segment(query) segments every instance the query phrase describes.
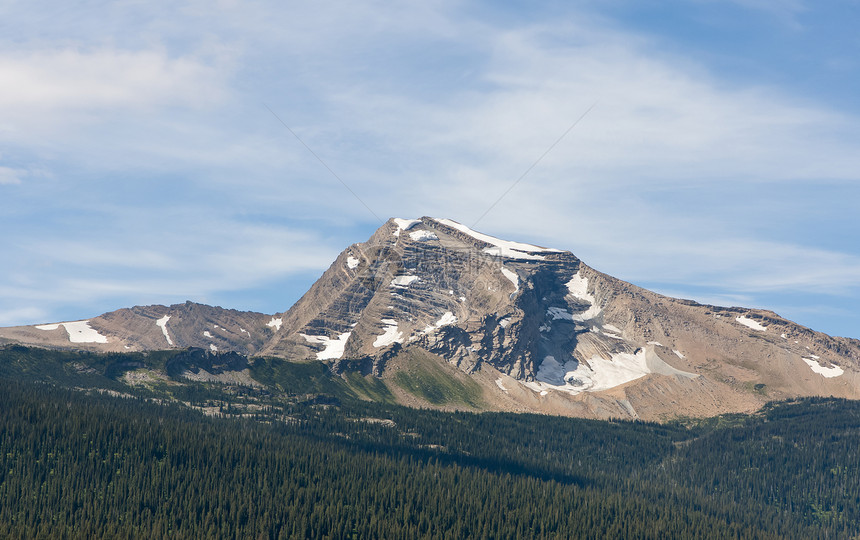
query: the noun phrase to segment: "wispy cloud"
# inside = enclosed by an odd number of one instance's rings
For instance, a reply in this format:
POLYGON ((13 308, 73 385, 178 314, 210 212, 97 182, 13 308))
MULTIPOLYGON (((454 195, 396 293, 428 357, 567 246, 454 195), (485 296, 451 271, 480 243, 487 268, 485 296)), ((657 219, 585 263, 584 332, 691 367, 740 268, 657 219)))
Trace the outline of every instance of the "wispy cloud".
MULTIPOLYGON (((0 298, 22 305, 37 305, 68 308, 76 305, 83 309, 113 301, 112 310, 149 298, 148 303, 210 298, 226 291, 239 291, 266 285, 273 286, 293 275, 326 267, 340 251, 330 245, 317 233, 291 230, 282 226, 253 225, 229 220, 216 220, 189 216, 172 222, 149 222, 149 234, 143 235, 128 229, 129 223, 118 220, 114 231, 93 232, 88 238, 70 238, 66 241, 38 240, 28 246, 20 260, 9 263, 5 269, 4 285, 0 286, 0 298)), ((29 321, 51 310, 47 308, 38 311, 15 311, 29 321)))
POLYGON ((170 58, 164 50, 125 51, 114 49, 99 49, 87 52, 75 48, 56 49, 7 54, 0 57, 0 108, 8 112, 9 108, 25 108, 51 112, 60 109, 69 109, 79 111, 147 106, 168 103, 190 106, 213 102, 223 97, 221 84, 217 84, 219 75, 215 69, 189 57, 170 58))
POLYGON ((24 307, 22 308, 0 309, 0 325, 9 326, 21 325, 22 321, 33 322, 48 322, 49 312, 50 311, 35 307, 24 307))
POLYGON ((25 171, 15 169, 7 167, 0 166, 0 185, 20 184, 21 180, 25 173, 25 171))

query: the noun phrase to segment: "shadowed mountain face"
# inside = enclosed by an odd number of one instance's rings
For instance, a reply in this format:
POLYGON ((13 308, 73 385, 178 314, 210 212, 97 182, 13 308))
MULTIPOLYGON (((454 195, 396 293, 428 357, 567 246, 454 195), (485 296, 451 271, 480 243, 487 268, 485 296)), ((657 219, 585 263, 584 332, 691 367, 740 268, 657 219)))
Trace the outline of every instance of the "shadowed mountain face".
MULTIPOLYGON (((0 329, 0 337, 35 345, 118 351, 186 347, 328 362, 336 373, 359 369, 388 381, 420 364, 432 364, 454 378, 465 377, 479 384, 481 409, 537 411, 580 416, 658 419, 682 415, 698 416, 755 410, 765 401, 803 395, 829 395, 860 398, 860 342, 817 333, 766 311, 708 306, 658 295, 591 269, 569 252, 497 239, 471 230, 451 220, 425 218, 417 220, 390 219, 367 242, 349 246, 292 309, 275 316, 221 309, 197 304, 138 307, 109 313, 89 321, 0 329)), ((424 405, 419 398, 391 385, 400 402, 424 405)))

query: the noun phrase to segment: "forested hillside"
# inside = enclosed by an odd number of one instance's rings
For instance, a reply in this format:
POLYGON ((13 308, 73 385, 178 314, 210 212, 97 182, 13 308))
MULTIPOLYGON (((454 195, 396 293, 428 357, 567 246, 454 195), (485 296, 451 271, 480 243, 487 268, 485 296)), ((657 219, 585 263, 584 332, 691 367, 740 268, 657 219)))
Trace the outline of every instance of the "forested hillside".
POLYGON ((777 404, 755 417, 723 417, 704 422, 658 424, 577 420, 536 415, 449 413, 354 401, 333 405, 311 401, 275 403, 230 419, 231 405, 221 406, 227 418, 212 418, 183 406, 63 389, 54 385, 0 378, 0 538, 179 537, 216 538, 616 538, 620 537, 773 538, 849 538, 860 530, 860 406, 854 402, 819 399, 777 404))

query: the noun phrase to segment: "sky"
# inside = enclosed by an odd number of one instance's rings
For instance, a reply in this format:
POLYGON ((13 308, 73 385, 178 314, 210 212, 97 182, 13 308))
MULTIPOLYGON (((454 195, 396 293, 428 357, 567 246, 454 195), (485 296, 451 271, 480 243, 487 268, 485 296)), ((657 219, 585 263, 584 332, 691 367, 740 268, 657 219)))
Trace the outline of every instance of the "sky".
POLYGON ((717 305, 764 308, 824 333, 860 338, 860 32, 860 2, 788 0, 631 0, 520 2, 418 2, 160 1, 0 1, 0 326, 80 320, 124 307, 191 301, 274 314, 288 309, 348 244, 365 241, 388 217, 444 216, 498 237, 570 250, 593 268, 661 293, 717 305))

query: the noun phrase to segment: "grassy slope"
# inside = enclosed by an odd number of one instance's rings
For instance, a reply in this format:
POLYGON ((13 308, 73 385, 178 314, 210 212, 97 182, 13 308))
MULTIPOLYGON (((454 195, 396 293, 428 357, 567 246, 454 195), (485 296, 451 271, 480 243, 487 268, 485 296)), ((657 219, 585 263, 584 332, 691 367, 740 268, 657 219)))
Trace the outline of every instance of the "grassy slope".
POLYGON ((484 405, 481 386, 458 369, 446 363, 438 357, 420 349, 403 351, 393 364, 393 368, 387 376, 401 389, 431 405, 440 406, 464 406, 475 409, 481 409, 484 405))

